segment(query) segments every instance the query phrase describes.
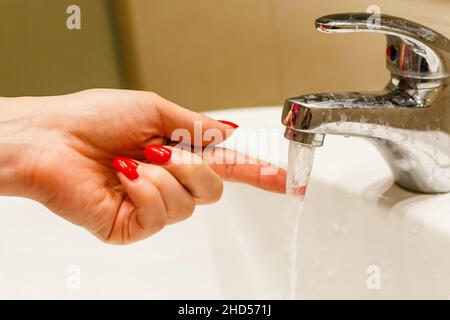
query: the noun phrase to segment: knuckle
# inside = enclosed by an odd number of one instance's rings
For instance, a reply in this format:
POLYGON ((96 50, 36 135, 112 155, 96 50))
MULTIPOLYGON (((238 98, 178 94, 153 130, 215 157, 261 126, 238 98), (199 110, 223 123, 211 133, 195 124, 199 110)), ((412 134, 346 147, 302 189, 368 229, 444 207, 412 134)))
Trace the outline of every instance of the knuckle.
POLYGON ((193 215, 195 208, 195 201, 193 197, 188 197, 183 202, 177 209, 175 209, 173 213, 168 215, 172 216, 172 222, 178 222, 187 219, 193 215))
POLYGON ((185 219, 191 217, 194 212, 195 208, 195 200, 191 197, 189 197, 184 201, 183 206, 180 211, 180 215, 185 219))
POLYGON ((208 189, 208 194, 203 198, 205 199, 200 199, 201 202, 205 204, 217 202, 221 197, 224 189, 223 182, 221 179, 217 179, 215 182, 210 185, 208 189))
POLYGON ((117 246, 121 245, 125 245, 126 243, 117 239, 113 237, 109 234, 94 234, 102 243, 110 245, 115 245, 117 246))
POLYGON ((203 165, 199 164, 194 164, 194 163, 188 166, 187 165, 186 171, 185 173, 186 177, 190 177, 191 179, 195 179, 200 176, 202 169, 203 171, 203 165))
POLYGON ((195 200, 191 197, 190 196, 186 202, 184 209, 183 215, 187 218, 191 216, 192 216, 193 213, 195 209, 195 200))
POLYGON ((223 181, 220 179, 218 179, 218 180, 214 185, 212 188, 212 202, 216 202, 217 201, 222 197, 224 188, 223 181))
POLYGON ((168 178, 168 175, 170 175, 165 169, 155 165, 149 165, 148 168, 148 173, 150 176, 153 183, 158 186, 162 185, 164 181, 168 178))
POLYGON ((150 227, 151 234, 157 233, 158 232, 162 230, 166 225, 166 218, 165 220, 164 216, 157 216, 159 217, 155 217, 150 227))

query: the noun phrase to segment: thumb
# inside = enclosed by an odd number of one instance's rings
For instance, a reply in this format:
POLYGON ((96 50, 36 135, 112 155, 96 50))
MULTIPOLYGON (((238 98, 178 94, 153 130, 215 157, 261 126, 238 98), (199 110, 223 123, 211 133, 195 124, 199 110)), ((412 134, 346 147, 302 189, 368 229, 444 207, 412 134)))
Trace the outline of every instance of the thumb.
POLYGON ((198 146, 214 145, 220 143, 228 138, 238 126, 232 122, 221 120, 216 120, 202 114, 188 110, 155 94, 155 102, 160 118, 160 130, 167 139, 178 141, 191 145, 198 146), (187 132, 190 137, 185 137, 187 132), (189 141, 179 141, 184 140, 189 138, 189 141))

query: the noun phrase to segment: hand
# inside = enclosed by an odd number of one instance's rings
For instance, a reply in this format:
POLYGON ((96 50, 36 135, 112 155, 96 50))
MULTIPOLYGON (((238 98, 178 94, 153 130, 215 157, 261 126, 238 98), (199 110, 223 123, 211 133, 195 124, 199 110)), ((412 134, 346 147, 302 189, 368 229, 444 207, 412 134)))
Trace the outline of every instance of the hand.
MULTIPOLYGON (((173 147, 170 141, 173 130, 184 128, 194 135, 194 121, 200 121, 203 130, 216 129, 225 136, 234 127, 180 107, 152 93, 146 92, 118 90, 88 90, 74 94, 52 97, 0 98, 0 194, 22 196, 37 200, 65 219, 86 229, 105 242, 116 244, 125 244, 141 240, 162 229, 165 225, 183 220, 192 215, 195 205, 214 202, 220 198, 222 191, 222 179, 245 182, 270 191, 284 192, 286 172, 280 169, 277 174, 264 176, 259 174, 264 163, 248 164, 225 164, 207 163, 198 156, 188 151, 173 147)), ((213 157, 232 151, 217 148, 213 153, 213 157)), ((200 140, 200 144, 205 147, 210 141, 200 140)))

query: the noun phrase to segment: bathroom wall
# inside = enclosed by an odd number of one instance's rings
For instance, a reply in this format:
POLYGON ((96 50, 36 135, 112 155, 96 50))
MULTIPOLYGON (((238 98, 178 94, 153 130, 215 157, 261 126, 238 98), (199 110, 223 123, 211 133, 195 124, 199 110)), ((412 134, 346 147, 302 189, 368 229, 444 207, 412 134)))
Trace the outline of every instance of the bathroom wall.
POLYGON ((61 94, 93 87, 122 87, 123 79, 120 68, 119 57, 114 35, 111 6, 112 1, 108 0, 0 0, 0 95, 4 96, 61 94), (81 30, 68 30, 66 26, 67 15, 66 10, 70 4, 78 4, 81 9, 81 30))
POLYGON ((366 34, 326 35, 314 30, 314 19, 328 13, 351 11, 365 11, 369 5, 378 5, 382 12, 406 17, 430 26, 450 37, 450 1, 446 0, 349 0, 343 1, 321 0, 86 0, 0 0, 0 96, 60 94, 95 87, 129 88, 155 91, 183 105, 196 110, 204 110, 239 106, 280 105, 286 97, 306 92, 337 90, 373 90, 381 88, 387 82, 388 74, 384 67, 384 39, 381 35, 366 34), (69 4, 78 4, 82 11, 82 30, 69 31, 66 27, 66 9, 69 4))
POLYGON ((378 5, 383 13, 401 16, 425 24, 450 37, 450 0, 348 0, 344 1, 326 0, 319 1, 307 0, 116 0, 117 15, 120 20, 129 80, 131 87, 155 91, 183 105, 199 110, 241 106, 270 105, 280 105, 286 97, 306 92, 337 90, 376 90, 382 88, 388 79, 388 74, 384 67, 385 41, 383 36, 371 34, 328 35, 317 32, 314 27, 314 18, 335 12, 364 11, 371 5, 378 5))

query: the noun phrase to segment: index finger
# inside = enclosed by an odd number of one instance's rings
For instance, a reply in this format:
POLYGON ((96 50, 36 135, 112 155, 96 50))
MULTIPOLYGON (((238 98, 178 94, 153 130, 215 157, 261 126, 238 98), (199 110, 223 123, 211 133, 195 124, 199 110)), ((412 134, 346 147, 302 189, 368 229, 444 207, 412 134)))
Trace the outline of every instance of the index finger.
POLYGON ((227 181, 240 182, 248 184, 267 191, 286 194, 286 177, 287 175, 285 170, 265 161, 259 160, 235 151, 218 147, 216 147, 209 152, 204 154, 204 161, 210 165, 214 171, 227 181))

